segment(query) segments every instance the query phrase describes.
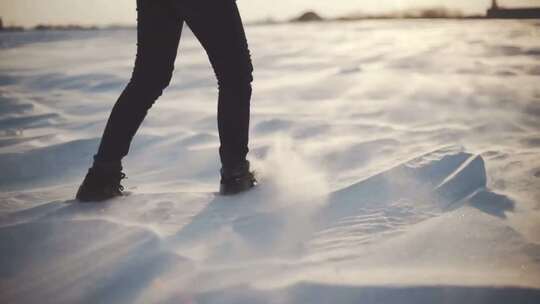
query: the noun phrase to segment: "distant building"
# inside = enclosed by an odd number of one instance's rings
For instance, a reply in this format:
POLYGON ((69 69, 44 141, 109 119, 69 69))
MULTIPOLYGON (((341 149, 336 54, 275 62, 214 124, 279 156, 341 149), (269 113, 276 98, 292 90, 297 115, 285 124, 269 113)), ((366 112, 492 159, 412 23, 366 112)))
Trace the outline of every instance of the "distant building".
POLYGON ((298 17, 292 19, 291 21, 294 22, 308 22, 319 21, 323 21, 324 19, 316 13, 312 11, 309 11, 304 13, 298 17))
POLYGON ((492 0, 492 6, 487 11, 487 18, 497 18, 520 19, 529 19, 540 18, 540 7, 522 8, 504 8, 499 6, 496 0, 492 0))
POLYGON ((4 24, 2 18, 0 18, 0 32, 6 32, 23 31, 24 29, 25 28, 18 26, 4 26, 4 24))

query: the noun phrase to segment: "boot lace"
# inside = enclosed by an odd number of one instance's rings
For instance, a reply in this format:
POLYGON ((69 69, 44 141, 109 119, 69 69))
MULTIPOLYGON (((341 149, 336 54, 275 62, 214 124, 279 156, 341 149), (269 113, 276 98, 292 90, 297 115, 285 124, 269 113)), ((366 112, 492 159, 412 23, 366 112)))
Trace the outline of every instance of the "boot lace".
POLYGON ((114 181, 115 183, 115 187, 117 187, 118 188, 114 190, 120 191, 124 191, 124 188, 120 183, 122 179, 127 179, 126 174, 122 172, 118 172, 120 173, 115 177, 114 181))
POLYGON ((120 171, 112 173, 113 172, 101 172, 96 170, 90 169, 91 173, 89 177, 88 183, 94 187, 101 188, 107 191, 107 192, 121 194, 121 191, 124 191, 124 187, 120 184, 122 179, 127 179, 126 174, 120 171))

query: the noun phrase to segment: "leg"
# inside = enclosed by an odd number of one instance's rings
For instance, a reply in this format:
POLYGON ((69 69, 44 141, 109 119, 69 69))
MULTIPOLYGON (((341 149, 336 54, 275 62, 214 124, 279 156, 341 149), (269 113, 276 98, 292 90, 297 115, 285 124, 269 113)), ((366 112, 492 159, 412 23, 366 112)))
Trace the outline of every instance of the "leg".
POLYGON ((219 90, 218 105, 218 128, 220 139, 220 146, 219 151, 223 167, 233 167, 244 161, 248 152, 248 142, 250 107, 252 74, 253 68, 245 34, 237 6, 234 0, 205 1, 201 0, 187 0, 185 4, 184 18, 191 29, 206 51, 217 78, 219 90))
POLYGON ((137 0, 137 51, 134 69, 130 80, 115 104, 110 115, 97 153, 94 157, 95 161, 119 163, 123 157, 127 155, 133 137, 152 105, 169 83, 171 79, 181 33, 183 21, 173 8, 171 0, 137 0))

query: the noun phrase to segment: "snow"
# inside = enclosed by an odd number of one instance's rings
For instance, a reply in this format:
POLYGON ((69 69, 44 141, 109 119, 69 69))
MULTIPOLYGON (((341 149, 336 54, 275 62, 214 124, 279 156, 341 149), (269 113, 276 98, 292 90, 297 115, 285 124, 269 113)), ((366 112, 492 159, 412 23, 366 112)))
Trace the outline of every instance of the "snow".
POLYGON ((217 195, 219 179, 218 139, 216 117, 217 84, 204 52, 188 29, 184 31, 172 83, 148 114, 123 162, 128 196, 97 204, 80 204, 72 199, 92 160, 110 110, 130 76, 135 50, 135 31, 126 29, 76 32, 1 33, 0 42, 0 301, 4 303, 538 303, 540 298, 540 24, 536 21, 374 21, 250 26, 246 28, 255 68, 249 155, 261 185, 251 191, 230 198, 217 195))

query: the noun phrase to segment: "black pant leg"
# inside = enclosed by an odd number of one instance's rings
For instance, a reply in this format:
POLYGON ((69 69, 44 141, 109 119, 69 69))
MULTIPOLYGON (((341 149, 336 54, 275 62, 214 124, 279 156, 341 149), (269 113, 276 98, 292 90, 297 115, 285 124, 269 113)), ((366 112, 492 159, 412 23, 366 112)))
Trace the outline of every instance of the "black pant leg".
POLYGON ((94 156, 94 160, 119 162, 128 153, 131 141, 150 108, 168 85, 171 79, 183 24, 183 20, 173 6, 173 0, 137 0, 137 50, 134 68, 129 82, 119 97, 112 110, 108 120, 97 152, 94 156))
POLYGON ((223 167, 231 167, 245 160, 248 151, 250 104, 252 89, 251 85, 253 68, 247 41, 242 22, 235 0, 184 0, 182 5, 185 6, 184 17, 186 22, 206 51, 217 78, 219 90, 218 103, 218 128, 220 140, 220 146, 219 151, 223 167))

